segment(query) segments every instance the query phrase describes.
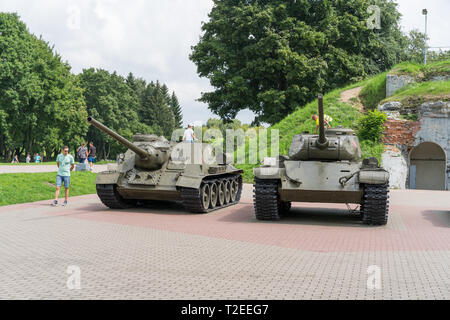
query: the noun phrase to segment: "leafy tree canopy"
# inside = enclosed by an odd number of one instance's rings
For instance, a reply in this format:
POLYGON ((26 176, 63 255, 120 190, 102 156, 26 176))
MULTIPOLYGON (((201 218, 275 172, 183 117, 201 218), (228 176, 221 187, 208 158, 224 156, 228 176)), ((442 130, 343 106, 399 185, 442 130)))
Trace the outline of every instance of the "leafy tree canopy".
POLYGON ((59 152, 63 145, 75 145, 80 141, 87 130, 85 103, 81 88, 76 78, 70 72, 70 66, 43 40, 31 34, 17 14, 0 13, 0 151, 5 158, 10 158, 13 153, 19 154, 24 153, 45 152, 48 156, 59 152))
POLYGON ((399 26, 400 15, 396 8, 396 4, 388 0, 214 0, 214 5, 209 15, 209 21, 202 25, 203 34, 198 44, 194 47, 190 58, 197 66, 197 70, 200 76, 209 78, 214 91, 203 93, 199 100, 209 104, 211 110, 225 120, 234 119, 239 111, 247 108, 256 113, 255 123, 266 122, 272 124, 277 122, 297 108, 311 100, 321 91, 327 91, 357 79, 386 70, 406 57, 407 38, 401 33, 399 26), (381 17, 381 29, 373 29, 367 24, 374 12, 368 10, 369 6, 375 4, 379 6, 381 17))

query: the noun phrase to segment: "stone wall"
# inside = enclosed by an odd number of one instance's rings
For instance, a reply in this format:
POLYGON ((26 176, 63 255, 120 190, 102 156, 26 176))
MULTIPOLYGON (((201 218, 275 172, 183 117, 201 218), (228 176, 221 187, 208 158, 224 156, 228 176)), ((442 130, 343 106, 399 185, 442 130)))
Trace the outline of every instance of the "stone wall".
POLYGON ((420 129, 415 136, 414 146, 416 146, 423 142, 433 142, 439 145, 445 152, 447 156, 447 190, 450 190, 450 102, 439 101, 437 102, 427 102, 421 105, 419 109, 420 129))
POLYGON ((414 78, 410 76, 406 75, 387 74, 386 79, 386 97, 390 97, 391 96, 398 90, 402 88, 411 83, 415 82, 414 78))
MULTIPOLYGON (((423 142, 432 142, 440 146, 445 152, 447 156, 447 169, 445 174, 447 175, 447 190, 450 190, 450 103, 446 101, 439 101, 435 102, 427 102, 420 105, 418 109, 418 115, 419 121, 413 121, 394 119, 388 119, 385 125, 385 135, 382 141, 387 145, 386 151, 383 155, 383 166, 385 164, 392 177, 391 187, 398 188, 409 185, 408 178, 408 174, 404 175, 404 163, 409 164, 409 154, 412 149, 423 142)), ((383 110, 382 106, 378 109, 383 110)))

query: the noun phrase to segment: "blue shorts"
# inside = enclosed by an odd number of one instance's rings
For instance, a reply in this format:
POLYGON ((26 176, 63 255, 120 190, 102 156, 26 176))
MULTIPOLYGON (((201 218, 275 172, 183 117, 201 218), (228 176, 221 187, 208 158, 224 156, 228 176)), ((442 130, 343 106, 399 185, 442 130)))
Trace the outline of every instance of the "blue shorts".
POLYGON ((56 185, 57 187, 61 187, 64 182, 64 184, 65 188, 68 189, 70 184, 70 176, 63 176, 57 175, 56 180, 56 185))
POLYGON ((79 161, 79 163, 85 163, 86 159, 87 158, 80 158, 79 161))
POLYGON ((95 163, 96 161, 95 157, 89 157, 88 160, 88 162, 95 163))

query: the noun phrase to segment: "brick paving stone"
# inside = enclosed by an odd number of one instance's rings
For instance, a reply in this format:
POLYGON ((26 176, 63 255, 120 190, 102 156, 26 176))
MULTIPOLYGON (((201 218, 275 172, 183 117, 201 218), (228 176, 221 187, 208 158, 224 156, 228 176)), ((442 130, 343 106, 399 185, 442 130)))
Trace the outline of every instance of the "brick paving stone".
POLYGON ((257 222, 253 216, 251 201, 251 186, 245 184, 242 203, 204 216, 188 214, 178 205, 161 204, 151 209, 142 208, 123 211, 110 210, 104 207, 95 195, 71 198, 69 208, 51 207, 48 201, 4 207, 0 208, 0 299, 345 299, 450 299, 450 197, 444 192, 408 191, 393 191, 391 199, 391 216, 387 226, 371 228, 363 225, 341 205, 311 204, 295 204, 293 212, 280 222, 257 222), (69 276, 67 266, 78 266, 81 270, 81 290, 69 290, 66 284, 69 276), (381 289, 369 289, 367 267, 377 265, 381 272, 381 289))

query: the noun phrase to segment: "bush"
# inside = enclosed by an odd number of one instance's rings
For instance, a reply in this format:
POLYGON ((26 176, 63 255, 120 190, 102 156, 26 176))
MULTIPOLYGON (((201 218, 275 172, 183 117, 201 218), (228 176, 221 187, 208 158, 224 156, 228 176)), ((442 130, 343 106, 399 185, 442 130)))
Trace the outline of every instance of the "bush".
POLYGON ((364 116, 360 118, 359 123, 359 130, 358 134, 361 140, 367 140, 375 142, 380 142, 383 136, 384 126, 382 125, 386 122, 387 118, 386 114, 383 113, 377 110, 373 110, 375 111, 370 111, 364 116))

